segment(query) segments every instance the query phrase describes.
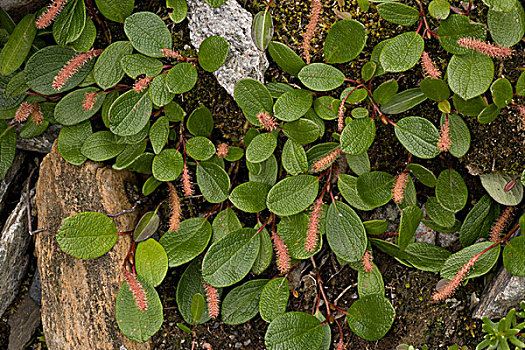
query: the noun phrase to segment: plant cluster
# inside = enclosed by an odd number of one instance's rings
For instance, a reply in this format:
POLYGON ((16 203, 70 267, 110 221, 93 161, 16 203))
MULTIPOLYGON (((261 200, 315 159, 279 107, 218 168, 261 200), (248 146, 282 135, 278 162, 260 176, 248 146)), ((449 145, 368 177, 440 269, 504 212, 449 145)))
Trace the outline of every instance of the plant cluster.
MULTIPOLYGON (((485 316, 483 319, 483 324, 482 329, 486 334, 483 341, 476 346, 476 350, 487 349, 503 350, 512 349, 508 342, 513 346, 515 350, 521 349, 525 349, 525 344, 523 336, 523 330, 525 330, 525 322, 518 323, 517 318, 525 319, 525 311, 516 312, 516 309, 511 309, 504 318, 495 323, 485 316)), ((525 302, 521 302, 520 306, 522 310, 525 310, 525 302)))
MULTIPOLYGON (((344 312, 349 329, 370 342, 382 338, 394 323, 395 310, 385 295, 383 279, 373 260, 375 250, 386 252, 407 266, 440 274, 447 282, 432 296, 435 301, 447 300, 465 280, 487 274, 502 255, 505 268, 513 275, 525 276, 525 236, 511 237, 520 228, 525 230, 525 215, 516 226, 509 226, 523 197, 524 175, 488 174, 480 176, 485 193, 466 215, 456 215, 467 207, 468 191, 465 181, 451 166, 436 175, 416 159, 463 157, 470 149, 470 132, 463 118, 476 117, 480 123, 492 123, 503 108, 516 108, 525 121, 525 109, 514 98, 525 95, 525 74, 513 86, 507 78, 494 78, 494 61, 504 65, 525 33, 525 13, 519 0, 484 0, 460 10, 444 0, 411 6, 393 1, 357 1, 363 11, 376 10, 384 20, 412 29, 376 44, 359 77, 348 77, 338 68, 358 57, 368 41, 364 24, 350 18, 334 22, 324 42, 324 62, 311 62, 311 43, 321 11, 326 11, 321 0, 311 0, 311 18, 305 29, 301 56, 281 42, 272 41, 273 29, 270 6, 254 17, 253 39, 296 84, 242 79, 235 87, 234 98, 249 123, 241 145, 214 141, 214 117, 205 105, 187 113, 174 99, 195 87, 200 69, 211 73, 221 67, 229 55, 229 42, 215 35, 201 42, 197 57, 186 57, 173 47, 172 35, 165 21, 182 22, 188 10, 184 0, 168 0, 169 19, 150 12, 133 13, 134 0, 111 1, 57 0, 38 13, 25 16, 16 26, 5 12, 0 12, 5 41, 0 56, 0 116, 8 122, 0 122, 0 175, 4 175, 13 159, 16 143, 16 128, 22 124, 19 137, 33 137, 43 133, 50 124, 62 124, 57 149, 68 163, 80 165, 87 160, 112 161, 114 170, 128 169, 149 176, 141 190, 146 197, 164 186, 170 210, 169 229, 156 241, 161 219, 159 207, 145 214, 133 232, 120 233, 111 217, 97 212, 82 212, 64 219, 55 237, 63 251, 78 259, 94 259, 107 253, 122 234, 131 234, 134 242, 123 264, 123 282, 116 298, 116 324, 127 337, 140 343, 149 339, 163 324, 163 307, 155 289, 163 280, 169 267, 187 266, 178 283, 176 297, 179 312, 191 327, 220 316, 224 324, 243 324, 259 314, 269 324, 264 341, 268 349, 329 349, 332 343, 330 325, 337 326, 340 334, 336 348, 344 349, 343 326, 334 316, 334 312, 344 312), (331 251, 340 263, 357 270, 359 298, 346 310, 339 308, 325 295, 322 278, 317 274, 317 306, 313 314, 287 310, 289 294, 288 274, 301 260, 312 259, 323 249, 331 251), (378 122, 388 125, 406 151, 406 167, 396 175, 372 169, 368 151, 374 142, 378 122), (443 234, 458 231, 463 248, 455 253, 434 245, 415 241, 415 232, 420 223, 443 234), (384 220, 361 220, 364 213, 385 205, 392 200, 402 213, 397 232, 387 232, 390 223, 384 220), (182 210, 181 197, 200 198, 212 204, 206 217, 188 217, 182 210), (423 74, 420 85, 400 91, 395 74, 412 69, 420 63, 423 74), (425 116, 396 117, 427 100, 441 116, 438 127, 425 116), (445 72, 434 63, 435 53, 424 49, 427 41, 436 41, 450 56, 445 72), (112 42, 101 15, 111 21, 122 23, 126 40, 112 42), (469 18, 474 6, 488 7, 487 23, 478 23, 469 18), (236 213, 255 214, 258 223, 254 228, 243 226, 236 213), (435 195, 426 197, 425 213, 418 204, 416 185, 435 195), (258 278, 271 264, 274 259, 280 274, 270 279, 258 278), (227 163, 241 163, 247 168, 247 179, 227 163), (341 172, 340 163, 346 162, 354 175, 341 172), (429 26, 430 19, 440 21, 437 31, 429 26), (108 46, 94 41, 104 33, 108 46)), ((206 0, 212 6, 220 6, 224 1, 206 0)))

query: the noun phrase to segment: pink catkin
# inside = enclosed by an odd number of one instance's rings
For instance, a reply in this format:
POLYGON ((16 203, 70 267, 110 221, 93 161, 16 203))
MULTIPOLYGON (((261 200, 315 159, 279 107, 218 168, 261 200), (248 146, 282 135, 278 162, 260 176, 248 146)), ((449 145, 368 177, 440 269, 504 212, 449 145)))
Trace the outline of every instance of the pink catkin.
POLYGON ((173 232, 178 230, 180 226, 181 214, 181 210, 180 199, 174 186, 170 183, 168 183, 169 191, 169 201, 171 210, 169 224, 169 231, 173 232))
POLYGON ((486 55, 490 57, 497 57, 502 58, 511 56, 513 52, 511 48, 494 45, 489 43, 469 38, 460 38, 457 42, 460 46, 466 48, 474 50, 482 54, 486 55))
POLYGON ((183 59, 183 56, 181 55, 177 52, 171 49, 161 49, 160 51, 164 57, 169 58, 181 60, 183 59))
POLYGON ((346 346, 342 338, 341 338, 338 343, 335 349, 336 350, 343 350, 347 347, 346 346))
POLYGON ((44 119, 44 117, 40 109, 38 102, 34 102, 36 103, 33 103, 32 118, 32 120, 35 124, 40 125, 41 125, 44 119))
POLYGON ((307 237, 305 243, 305 249, 310 252, 314 251, 317 246, 318 236, 318 228, 320 216, 323 206, 323 202, 320 197, 315 203, 309 220, 308 226, 307 237))
POLYGON ((92 91, 94 92, 90 92, 86 93, 83 102, 83 107, 85 111, 89 111, 93 110, 97 99, 97 96, 98 92, 96 91, 92 91))
POLYGON ((423 51, 421 58, 421 63, 424 75, 433 79, 438 79, 441 77, 441 73, 432 60, 429 55, 426 51, 423 51))
POLYGON ((80 70, 87 62, 101 54, 104 50, 95 50, 93 49, 86 52, 80 53, 67 62, 66 64, 59 72, 54 78, 52 86, 55 90, 59 90, 66 84, 68 80, 80 70))
POLYGON ((26 102, 22 102, 15 113, 15 115, 14 120, 19 123, 26 121, 33 111, 34 107, 34 105, 30 103, 26 102))
POLYGON ((147 293, 140 282, 137 279, 135 275, 125 269, 124 270, 124 277, 128 284, 130 290, 132 294, 136 305, 140 310, 145 311, 147 310, 147 293))
POLYGON ((521 106, 519 105, 515 107, 519 108, 518 109, 522 123, 522 126, 524 130, 525 128, 525 106, 521 106))
POLYGON ((137 93, 139 93, 147 89, 150 83, 153 78, 148 77, 144 77, 135 82, 133 86, 133 90, 137 93))
POLYGON ((392 188, 392 195, 393 199, 396 204, 401 204, 404 199, 405 195, 405 191, 406 185, 408 181, 408 174, 405 170, 403 172, 396 176, 395 181, 392 188))
POLYGON ((274 118, 272 118, 270 114, 268 112, 264 111, 260 111, 257 115, 257 119, 260 124, 267 130, 270 131, 274 130, 277 126, 277 123, 274 118))
POLYGON ((315 33, 322 5, 320 0, 311 0, 311 9, 310 20, 308 24, 307 28, 304 34, 302 46, 304 56, 308 65, 310 62, 311 56, 310 58, 311 41, 315 33))
POLYGON ((50 4, 46 10, 37 20, 35 24, 38 29, 42 29, 48 27, 55 19, 64 7, 68 0, 55 0, 50 4))
POLYGON ((513 206, 508 206, 501 215, 496 221, 492 227, 490 239, 493 242, 498 242, 504 229, 505 229, 510 219, 511 219, 514 208, 513 206))
POLYGON ((211 286, 204 282, 203 283, 206 293, 208 309, 208 313, 210 317, 214 318, 218 317, 220 309, 219 304, 220 300, 218 291, 215 287, 211 286))
POLYGON ((470 270, 475 264, 481 255, 482 254, 478 254, 473 257, 464 265, 461 268, 451 281, 440 291, 433 294, 432 298, 436 301, 443 300, 454 293, 454 291, 458 288, 462 281, 467 275, 470 270))
POLYGON ((216 153, 218 157, 223 159, 227 156, 229 148, 229 147, 226 143, 222 143, 218 146, 217 147, 217 151, 216 153))
POLYGON ((440 136, 438 141, 437 146, 440 151, 445 152, 449 150, 452 144, 450 137, 450 128, 449 119, 447 115, 445 123, 441 126, 440 136))
POLYGON ((341 132, 342 132, 345 126, 344 117, 345 105, 344 101, 340 103, 338 110, 338 131, 341 132))
POLYGON ((183 184, 183 189, 186 197, 187 196, 188 197, 193 195, 193 190, 189 170, 186 164, 187 163, 184 163, 183 168, 182 178, 183 184))
POLYGON ((369 250, 366 250, 364 255, 363 258, 363 267, 366 272, 372 272, 372 268, 373 270, 371 255, 369 250))
POLYGON ((338 148, 319 160, 315 162, 312 168, 313 172, 319 172, 325 169, 329 166, 338 158, 341 153, 341 149, 338 148))
POLYGON ((276 232, 273 231, 272 238, 274 242, 274 247, 277 257, 277 262, 279 270, 283 275, 288 272, 290 268, 290 259, 287 246, 282 239, 276 232))

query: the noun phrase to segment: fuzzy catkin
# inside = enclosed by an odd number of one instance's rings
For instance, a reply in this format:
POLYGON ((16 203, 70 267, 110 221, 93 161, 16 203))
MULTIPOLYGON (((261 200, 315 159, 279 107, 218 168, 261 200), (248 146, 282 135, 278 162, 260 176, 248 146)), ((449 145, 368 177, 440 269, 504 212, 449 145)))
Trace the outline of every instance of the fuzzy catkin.
POLYGON ((229 148, 228 144, 224 143, 221 143, 218 147, 217 145, 217 149, 216 153, 218 157, 223 159, 227 156, 229 149, 229 148))
POLYGON ((175 186, 168 182, 170 208, 171 210, 169 224, 170 222, 169 231, 173 232, 178 230, 180 226, 181 212, 181 208, 180 199, 178 195, 175 186))
POLYGON ((34 105, 30 103, 23 101, 20 105, 15 113, 15 115, 14 120, 19 123, 26 121, 33 111, 34 105))
POLYGON ((310 55, 311 45, 311 41, 315 33, 322 5, 320 0, 311 0, 311 9, 310 20, 308 24, 307 28, 304 34, 302 46, 304 56, 307 64, 310 64, 311 57, 310 55))
POLYGON ((308 226, 307 237, 305 243, 305 250, 310 252, 314 251, 317 246, 318 236, 318 228, 320 216, 323 206, 323 202, 320 197, 315 203, 309 220, 308 226))
POLYGON ((514 206, 508 206, 496 221, 492 227, 490 238, 491 242, 498 242, 504 229, 505 229, 511 217, 514 210, 514 206))
POLYGON ((441 291, 434 293, 432 297, 434 301, 443 300, 454 293, 461 283, 464 277, 466 277, 471 268, 473 267, 481 255, 482 254, 478 254, 471 258, 467 263, 462 266, 458 272, 453 278, 441 291))
POLYGON ((183 186, 184 193, 186 197, 189 197, 193 195, 193 190, 189 170, 186 164, 187 163, 184 163, 182 176, 183 186))
POLYGON ((315 162, 312 168, 313 173, 314 172, 319 172, 325 169, 329 166, 338 158, 341 153, 341 149, 337 147, 337 149, 315 162))
POLYGON ((204 287, 206 292, 208 311, 209 316, 213 318, 214 318, 218 317, 220 309, 219 305, 220 301, 218 290, 214 287, 207 284, 207 283, 203 282, 204 287))
POLYGON ((442 126, 440 132, 440 136, 438 140, 437 146, 440 151, 444 152, 449 151, 452 144, 450 137, 450 125, 448 115, 445 122, 442 126))
POLYGON ((392 196, 395 203, 398 204, 402 203, 405 196, 405 191, 406 185, 408 181, 408 174, 405 170, 403 172, 396 176, 395 181, 392 188, 392 196))
POLYGON ((35 24, 38 29, 42 29, 47 27, 53 22, 64 7, 68 0, 55 0, 50 4, 46 10, 37 20, 35 24))
POLYGON ((136 307, 143 311, 146 311, 148 306, 147 299, 147 293, 141 283, 139 282, 134 274, 124 269, 124 277, 128 284, 128 286, 133 296, 136 307))
POLYGON ((284 274, 288 272, 290 268, 290 258, 287 247, 282 238, 278 236, 277 232, 273 232, 272 237, 274 243, 274 247, 277 257, 277 263, 280 273, 284 274))
POLYGON ((95 50, 94 49, 84 52, 78 54, 67 62, 64 66, 54 78, 52 85, 55 90, 60 90, 68 82, 70 78, 78 72, 87 62, 101 54, 104 50, 95 50))
POLYGON ((272 118, 270 114, 268 112, 264 111, 260 111, 257 115, 257 119, 260 124, 268 131, 272 131, 273 130, 277 127, 277 123, 274 118, 272 118))
POLYGON ((143 77, 135 82, 133 86, 133 90, 137 93, 140 93, 146 89, 147 89, 150 83, 153 78, 147 77, 143 77))
POLYGON ((363 267, 366 272, 372 272, 373 268, 370 251, 368 250, 366 250, 363 257, 363 267))
POLYGON ((511 56, 513 52, 511 48, 494 45, 489 43, 477 40, 470 38, 461 38, 457 40, 458 45, 462 47, 474 50, 480 53, 488 56, 494 58, 498 57, 502 58, 511 56))
POLYGON ((93 110, 97 99, 97 96, 98 92, 96 91, 92 91, 94 92, 90 92, 86 93, 83 102, 83 107, 85 111, 89 111, 93 110))
POLYGON ((421 63, 424 75, 433 79, 437 79, 441 77, 441 73, 439 69, 438 69, 429 55, 426 51, 423 51, 421 58, 421 63))

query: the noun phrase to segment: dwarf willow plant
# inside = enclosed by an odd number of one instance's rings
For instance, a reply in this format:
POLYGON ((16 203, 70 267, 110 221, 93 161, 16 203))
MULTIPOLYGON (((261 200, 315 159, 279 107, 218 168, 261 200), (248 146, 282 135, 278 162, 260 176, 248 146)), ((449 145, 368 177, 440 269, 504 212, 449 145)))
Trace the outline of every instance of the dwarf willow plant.
MULTIPOLYGON (((58 150, 65 160, 78 166, 87 160, 113 161, 113 169, 127 169, 150 175, 141 189, 146 197, 165 183, 171 210, 168 229, 159 240, 151 238, 160 228, 159 206, 142 217, 132 234, 134 242, 123 265, 123 282, 116 298, 116 323, 127 337, 140 343, 149 339, 163 324, 163 307, 155 289, 163 280, 169 267, 186 266, 177 286, 176 301, 181 315, 191 327, 219 317, 227 324, 243 324, 259 314, 269 324, 264 341, 268 349, 329 349, 332 342, 330 324, 339 328, 338 349, 344 349, 343 326, 334 318, 333 309, 346 314, 347 326, 360 337, 372 341, 382 338, 393 324, 396 312, 386 296, 382 275, 372 259, 376 248, 415 268, 440 274, 447 282, 433 297, 437 301, 450 297, 465 279, 481 276, 491 270, 502 254, 505 268, 513 275, 525 276, 525 237, 511 237, 520 225, 508 229, 514 210, 523 201, 523 177, 507 174, 483 174, 480 179, 487 193, 479 199, 461 223, 457 215, 467 205, 468 189, 462 176, 451 167, 437 174, 414 160, 443 156, 463 157, 470 148, 470 134, 464 118, 476 116, 484 124, 494 120, 502 109, 514 105, 525 119, 525 107, 513 104, 513 86, 505 77, 494 80, 494 60, 503 64, 525 33, 525 14, 517 0, 485 1, 488 8, 487 24, 470 21, 471 4, 465 11, 452 7, 446 0, 434 0, 426 7, 417 1, 418 8, 391 1, 371 4, 383 19, 410 29, 373 47, 370 60, 363 64, 360 77, 348 77, 338 68, 359 56, 368 41, 363 24, 350 18, 333 23, 324 43, 324 63, 311 62, 311 41, 323 8, 320 0, 312 0, 312 15, 305 31, 302 57, 283 43, 271 41, 273 30, 270 6, 255 17, 252 36, 257 47, 264 49, 295 84, 263 83, 249 78, 238 81, 233 96, 250 125, 241 145, 213 142, 214 117, 205 105, 188 113, 173 99, 191 90, 199 79, 197 67, 212 73, 221 67, 229 55, 229 42, 214 35, 201 42, 197 57, 185 57, 175 48, 166 21, 183 22, 187 9, 185 0, 166 1, 169 17, 163 19, 150 11, 133 13, 134 1, 96 1, 96 7, 88 0, 55 1, 40 13, 27 15, 16 25, 1 11, 4 45, 0 55, 0 114, 7 122, 0 122, 0 169, 3 176, 14 158, 18 125, 20 137, 35 137, 52 124, 63 125, 58 139, 58 150), (324 248, 334 253, 340 263, 357 270, 359 299, 344 311, 326 297, 321 276, 317 275, 318 294, 314 314, 287 310, 289 291, 288 273, 302 260, 311 259, 324 248), (407 152, 407 167, 398 174, 372 170, 367 152, 375 140, 377 122, 388 124, 407 152), (459 231, 462 249, 454 253, 433 245, 414 241, 419 223, 442 233, 459 231), (387 232, 389 224, 386 220, 363 221, 359 215, 385 205, 392 200, 402 213, 397 232, 387 232), (183 218, 180 194, 214 204, 206 217, 183 218), (395 74, 412 69, 420 61, 424 75, 419 86, 400 91, 395 74), (395 117, 428 100, 441 115, 439 127, 423 116, 395 117), (451 55, 444 74, 434 62, 436 53, 425 51, 425 43, 432 39, 451 55), (122 23, 126 40, 112 42, 99 13, 109 20, 122 23), (225 162, 243 162, 248 170, 248 182, 231 175, 225 162), (236 213, 256 214, 258 224, 253 228, 243 226, 236 213), (258 278, 272 263, 274 252, 279 274, 272 279, 258 278), (418 205, 416 185, 428 187, 425 212, 418 205), (354 175, 339 172, 336 161, 346 161, 354 175), (99 30, 108 41, 108 45, 94 44, 99 30), (429 15, 440 22, 436 32, 428 26, 429 15), (324 300, 326 312, 320 311, 320 300, 324 300), (487 41, 487 26, 493 43, 487 41)), ((55 237, 62 250, 78 259, 94 259, 107 253, 121 236, 112 218, 101 213, 85 212, 65 218, 55 237)), ((523 74, 514 87, 516 95, 525 96, 525 79, 523 74)), ((212 6, 220 6, 224 1, 207 1, 212 6)), ((191 329, 181 323, 178 328, 191 333, 191 329)), ((368 10, 369 2, 359 1, 360 6, 368 10)), ((525 230, 525 216, 519 222, 525 230)))

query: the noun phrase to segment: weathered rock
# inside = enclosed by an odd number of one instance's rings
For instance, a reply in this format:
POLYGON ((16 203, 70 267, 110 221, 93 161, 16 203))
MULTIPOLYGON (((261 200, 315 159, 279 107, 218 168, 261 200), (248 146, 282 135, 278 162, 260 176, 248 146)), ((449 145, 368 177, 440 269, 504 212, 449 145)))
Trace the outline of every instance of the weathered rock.
MULTIPOLYGON (((19 288, 26 273, 29 261, 29 256, 27 252, 30 240, 28 229, 26 200, 27 194, 23 193, 18 204, 12 212, 5 224, 0 236, 0 315, 4 313, 7 308, 16 297, 19 288)), ((33 196, 35 191, 32 191, 33 196)))
POLYGON ((29 294, 32 299, 39 305, 37 306, 41 306, 41 292, 40 274, 38 270, 39 269, 37 269, 33 277, 31 285, 29 289, 29 294))
POLYGON ((9 317, 10 332, 8 350, 22 350, 30 339, 36 329, 40 323, 40 307, 27 295, 20 304, 14 314, 9 317))
POLYGON ((21 17, 27 13, 34 12, 38 10, 42 7, 50 2, 49 0, 0 0, 0 7, 9 12, 15 19, 15 20, 19 17, 21 17))
MULTIPOLYGON (((150 348, 150 343, 140 344, 127 340, 119 330, 115 318, 115 299, 120 285, 123 281, 122 264, 131 245, 131 237, 122 235, 113 249, 105 255, 96 259, 84 261, 72 258, 61 251, 56 241, 55 235, 63 219, 73 214, 85 211, 96 211, 104 213, 116 213, 132 207, 125 192, 126 184, 136 182, 135 176, 129 172, 120 172, 104 167, 102 163, 88 162, 79 167, 67 163, 60 156, 55 142, 51 152, 44 159, 41 165, 37 190, 38 228, 48 229, 38 234, 35 245, 41 278, 42 292, 42 320, 47 346, 52 349, 120 349, 123 344, 128 350, 150 348)), ((120 231, 132 230, 137 220, 137 212, 114 218, 120 231)))
POLYGON ((18 138, 17 144, 17 148, 23 150, 36 152, 46 154, 50 152, 54 141, 57 139, 61 126, 55 124, 48 127, 48 128, 42 135, 29 139, 18 138))
POLYGON ((203 0, 188 0, 188 16, 191 41, 194 47, 198 49, 203 40, 210 36, 217 35, 227 40, 231 46, 229 55, 224 65, 214 73, 220 85, 224 87, 229 94, 233 96, 235 84, 242 78, 252 78, 264 82, 264 74, 269 65, 264 52, 258 49, 252 41, 251 30, 253 18, 251 14, 240 6, 236 0, 229 0, 218 8, 212 8, 203 0))
POLYGON ((6 174, 5 177, 0 180, 0 214, 5 208, 8 195, 12 192, 17 193, 21 193, 21 185, 25 181, 20 179, 21 175, 21 168, 22 168, 26 158, 25 152, 16 152, 16 154, 13 162, 6 174))

